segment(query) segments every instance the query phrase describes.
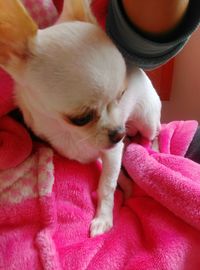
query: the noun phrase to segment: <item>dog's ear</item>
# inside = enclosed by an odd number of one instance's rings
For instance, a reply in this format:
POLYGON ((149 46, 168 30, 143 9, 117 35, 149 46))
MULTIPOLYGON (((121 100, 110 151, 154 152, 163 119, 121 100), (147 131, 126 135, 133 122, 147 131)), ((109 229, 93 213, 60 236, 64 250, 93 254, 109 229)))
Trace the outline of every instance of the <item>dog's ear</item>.
POLYGON ((0 0, 0 65, 5 65, 11 60, 12 56, 16 56, 16 57, 24 59, 28 55, 29 47, 30 43, 33 39, 37 32, 37 26, 27 12, 19 0, 0 0))
POLYGON ((91 0, 64 0, 63 10, 59 19, 58 22, 59 23, 66 21, 78 21, 89 22, 94 24, 98 24, 97 23, 96 19, 92 12, 90 5, 91 4, 91 0))

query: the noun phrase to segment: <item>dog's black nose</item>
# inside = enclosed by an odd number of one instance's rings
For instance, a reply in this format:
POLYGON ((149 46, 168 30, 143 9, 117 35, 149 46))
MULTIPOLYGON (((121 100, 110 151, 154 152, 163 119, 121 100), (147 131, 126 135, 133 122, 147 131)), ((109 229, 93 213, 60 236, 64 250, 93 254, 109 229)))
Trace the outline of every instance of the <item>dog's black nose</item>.
POLYGON ((125 132, 123 128, 116 128, 118 129, 110 130, 108 133, 108 134, 110 141, 111 142, 115 144, 119 142, 121 140, 122 140, 125 135, 125 132))

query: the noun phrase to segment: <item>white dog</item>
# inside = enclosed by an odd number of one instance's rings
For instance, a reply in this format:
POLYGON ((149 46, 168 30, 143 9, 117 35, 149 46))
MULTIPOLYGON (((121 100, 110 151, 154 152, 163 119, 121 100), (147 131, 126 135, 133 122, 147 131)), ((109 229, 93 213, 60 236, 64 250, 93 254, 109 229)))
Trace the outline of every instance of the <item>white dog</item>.
POLYGON ((91 237, 107 231, 112 227, 113 219, 113 199, 121 164, 123 145, 122 140, 125 134, 125 128, 127 123, 129 128, 126 132, 132 135, 138 131, 144 136, 150 139, 154 138, 160 124, 160 117, 161 103, 150 81, 142 70, 135 68, 128 74, 124 60, 116 47, 104 32, 99 27, 90 9, 88 1, 80 0, 69 0, 65 2, 64 8, 58 24, 43 30, 39 30, 18 0, 0 0, 0 65, 9 72, 16 82, 16 102, 23 114, 26 124, 33 130, 35 134, 47 141, 63 156, 85 163, 101 158, 103 167, 98 189, 98 204, 96 214, 92 222, 90 230, 91 237))

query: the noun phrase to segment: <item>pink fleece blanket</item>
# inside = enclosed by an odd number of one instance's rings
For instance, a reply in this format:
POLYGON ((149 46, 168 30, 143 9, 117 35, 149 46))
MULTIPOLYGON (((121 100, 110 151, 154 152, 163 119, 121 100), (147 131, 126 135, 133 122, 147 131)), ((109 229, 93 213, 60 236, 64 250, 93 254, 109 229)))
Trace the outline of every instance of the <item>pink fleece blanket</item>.
POLYGON ((117 189, 115 194, 114 225, 110 232, 94 238, 89 238, 89 227, 96 208, 96 190, 101 169, 100 165, 96 162, 86 165, 82 165, 77 162, 69 160, 55 154, 52 149, 44 144, 37 144, 32 141, 26 129, 7 115, 14 108, 12 96, 12 89, 13 83, 8 75, 0 70, 0 270, 41 270, 81 270, 85 269, 140 270, 200 270, 200 264, 200 165, 183 157, 197 128, 197 121, 183 121, 173 122, 163 126, 158 139, 159 152, 154 151, 151 144, 142 140, 138 143, 134 142, 127 146, 124 155, 123 165, 129 174, 132 187, 132 194, 127 200, 122 190, 117 189))
MULTIPOLYGON (((129 174, 133 179, 133 193, 129 199, 125 199, 123 192, 118 189, 115 194, 114 225, 111 231, 103 235, 93 238, 89 238, 89 226, 95 212, 96 202, 96 189, 101 169, 98 163, 82 165, 77 162, 68 160, 54 154, 51 149, 43 145, 35 145, 31 155, 19 165, 9 169, 0 171, 0 269, 48 269, 56 270, 63 269, 124 269, 153 270, 158 269, 169 270, 173 269, 198 270, 200 266, 199 250, 200 246, 200 165, 177 155, 167 152, 157 153, 138 144, 132 143, 127 148, 124 155, 124 165, 129 174)), ((160 146, 167 145, 170 152, 177 151, 185 151, 196 127, 196 122, 173 122, 163 128, 164 137, 160 136, 160 146)))

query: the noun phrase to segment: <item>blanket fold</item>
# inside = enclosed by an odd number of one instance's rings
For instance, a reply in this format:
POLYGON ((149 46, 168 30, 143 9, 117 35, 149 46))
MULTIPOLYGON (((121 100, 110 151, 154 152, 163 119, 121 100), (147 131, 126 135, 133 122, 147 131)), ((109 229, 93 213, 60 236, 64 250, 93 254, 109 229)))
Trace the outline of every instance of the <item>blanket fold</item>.
POLYGON ((200 166, 192 161, 182 157, 168 154, 157 154, 149 155, 149 153, 139 145, 131 145, 125 154, 124 163, 126 169, 131 178, 148 194, 186 222, 200 230, 200 166))

